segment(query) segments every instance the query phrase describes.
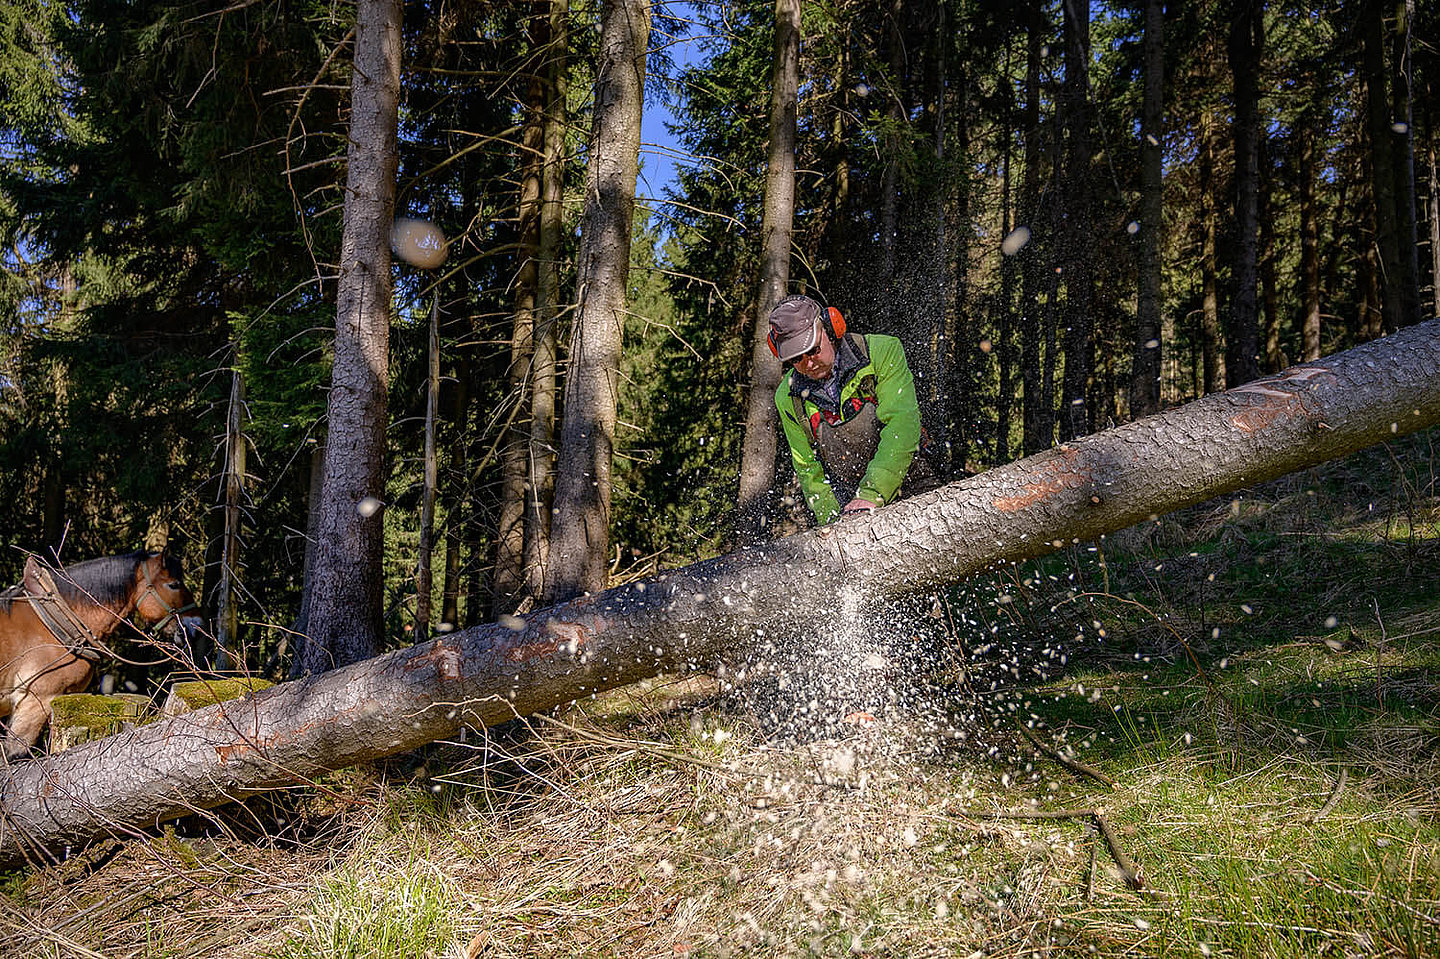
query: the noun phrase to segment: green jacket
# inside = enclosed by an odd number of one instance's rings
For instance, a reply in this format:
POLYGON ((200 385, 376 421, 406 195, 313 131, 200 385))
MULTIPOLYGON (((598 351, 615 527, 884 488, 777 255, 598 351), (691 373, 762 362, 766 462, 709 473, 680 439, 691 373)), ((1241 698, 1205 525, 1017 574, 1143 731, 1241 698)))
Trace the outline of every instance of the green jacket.
POLYGON ((853 495, 883 505, 895 500, 921 441, 921 425, 913 378, 906 361, 901 341, 885 334, 864 336, 865 352, 848 343, 836 356, 842 383, 839 408, 835 409, 811 381, 790 368, 781 379, 774 398, 805 500, 820 525, 836 519, 841 506, 816 449, 812 425, 818 421, 816 414, 851 421, 862 406, 872 402, 881 427, 878 445, 853 495), (797 414, 797 406, 804 410, 805 422, 797 414))

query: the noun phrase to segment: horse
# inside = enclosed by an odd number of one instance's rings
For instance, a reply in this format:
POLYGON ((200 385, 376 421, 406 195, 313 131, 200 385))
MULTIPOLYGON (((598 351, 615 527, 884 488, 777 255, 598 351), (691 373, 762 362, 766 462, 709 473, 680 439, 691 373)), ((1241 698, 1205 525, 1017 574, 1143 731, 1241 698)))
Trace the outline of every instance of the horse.
POLYGON ((58 695, 82 691, 89 685, 99 659, 113 655, 105 640, 133 615, 148 628, 158 628, 168 639, 188 641, 202 626, 192 594, 185 584, 179 561, 165 553, 139 551, 54 567, 32 555, 27 558, 21 583, 0 593, 0 718, 8 717, 8 731, 0 749, 6 762, 31 754, 51 717, 51 701, 58 695))

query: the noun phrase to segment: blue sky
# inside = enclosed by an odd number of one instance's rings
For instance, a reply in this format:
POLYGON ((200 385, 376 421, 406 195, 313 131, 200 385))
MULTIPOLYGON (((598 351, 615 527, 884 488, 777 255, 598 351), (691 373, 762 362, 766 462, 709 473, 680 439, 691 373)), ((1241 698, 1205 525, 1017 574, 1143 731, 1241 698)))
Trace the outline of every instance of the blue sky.
MULTIPOLYGON (((647 88, 647 100, 642 126, 642 140, 640 156, 641 167, 637 193, 656 199, 663 197, 665 188, 673 179, 678 154, 683 152, 664 126, 673 116, 668 105, 650 97, 647 88)), ((701 40, 694 36, 684 37, 667 37, 666 51, 673 61, 676 71, 702 61, 701 40)), ((687 3, 670 3, 670 12, 682 16, 693 16, 687 3)), ((656 84, 660 81, 652 74, 647 80, 647 84, 656 84)), ((686 162, 682 156, 678 162, 686 162)))

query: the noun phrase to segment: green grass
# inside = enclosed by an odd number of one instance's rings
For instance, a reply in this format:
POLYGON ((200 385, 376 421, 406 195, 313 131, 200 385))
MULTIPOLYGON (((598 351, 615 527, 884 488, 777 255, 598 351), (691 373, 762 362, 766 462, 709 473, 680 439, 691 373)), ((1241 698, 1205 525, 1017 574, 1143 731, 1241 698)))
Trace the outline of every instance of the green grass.
POLYGON ((422 848, 402 848, 394 860, 371 848, 319 880, 300 913, 292 916, 284 943, 266 954, 277 959, 412 959, 419 956, 440 956, 454 944, 463 896, 441 866, 424 858, 422 848))

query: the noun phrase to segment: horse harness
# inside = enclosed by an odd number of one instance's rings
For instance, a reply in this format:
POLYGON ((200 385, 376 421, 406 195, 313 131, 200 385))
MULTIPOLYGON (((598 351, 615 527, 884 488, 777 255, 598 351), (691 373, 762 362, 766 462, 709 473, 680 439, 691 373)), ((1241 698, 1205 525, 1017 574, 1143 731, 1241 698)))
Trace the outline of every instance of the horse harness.
POLYGON ((30 602, 32 610, 50 632, 72 655, 96 664, 105 656, 119 658, 79 617, 60 594, 48 569, 37 563, 36 576, 42 591, 36 594, 26 590, 23 597, 30 602))

